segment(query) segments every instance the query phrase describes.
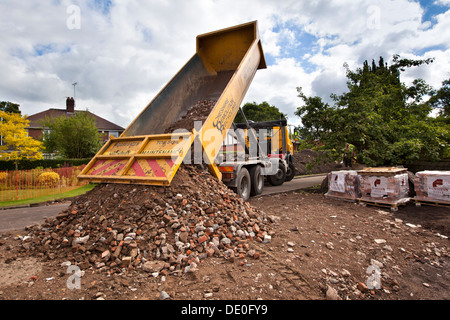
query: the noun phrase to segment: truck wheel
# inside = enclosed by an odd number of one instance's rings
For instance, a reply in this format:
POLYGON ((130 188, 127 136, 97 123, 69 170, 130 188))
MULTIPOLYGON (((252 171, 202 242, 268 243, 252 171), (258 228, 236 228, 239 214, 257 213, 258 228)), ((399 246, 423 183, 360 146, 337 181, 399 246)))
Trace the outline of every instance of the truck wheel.
POLYGON ((244 201, 248 201, 248 200, 250 196, 251 188, 251 184, 250 175, 247 169, 245 168, 241 168, 237 178, 237 187, 236 192, 244 201))
POLYGON ((261 166, 257 165, 250 168, 249 171, 250 176, 251 180, 251 195, 254 196, 261 194, 263 192, 264 182, 264 177, 261 173, 261 166))
POLYGON ((290 181, 294 178, 296 171, 296 169, 293 163, 291 162, 290 162, 287 169, 285 181, 290 181))
POLYGON ((272 185, 274 186, 278 186, 283 184, 286 178, 286 169, 283 163, 281 162, 280 161, 278 169, 276 174, 268 176, 267 177, 268 182, 272 185))

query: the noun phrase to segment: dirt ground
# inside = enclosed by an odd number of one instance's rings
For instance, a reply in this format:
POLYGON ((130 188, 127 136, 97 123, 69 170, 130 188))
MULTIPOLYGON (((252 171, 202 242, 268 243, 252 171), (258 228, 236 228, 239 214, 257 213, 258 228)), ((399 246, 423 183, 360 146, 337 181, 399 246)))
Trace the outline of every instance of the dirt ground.
POLYGON ((244 256, 237 256, 233 259, 213 256, 201 260, 195 269, 188 272, 150 272, 137 268, 128 267, 116 272, 103 268, 87 267, 79 275, 64 262, 68 259, 57 257, 50 259, 32 255, 24 249, 26 230, 18 230, 0 235, 0 299, 89 300, 95 299, 116 300, 151 300, 162 299, 185 300, 291 300, 295 299, 308 300, 336 299, 351 300, 398 300, 421 299, 446 300, 450 298, 450 284, 448 248, 450 232, 450 208, 426 206, 417 207, 411 203, 394 212, 384 208, 370 206, 364 207, 358 204, 326 198, 314 190, 301 191, 251 198, 250 205, 264 211, 269 218, 272 236, 270 242, 250 241, 248 250, 244 256))

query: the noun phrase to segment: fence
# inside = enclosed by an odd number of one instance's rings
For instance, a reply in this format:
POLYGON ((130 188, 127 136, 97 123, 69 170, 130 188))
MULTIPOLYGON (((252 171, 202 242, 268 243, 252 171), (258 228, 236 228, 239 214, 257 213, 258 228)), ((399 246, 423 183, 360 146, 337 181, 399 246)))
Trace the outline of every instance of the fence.
POLYGON ((85 165, 74 167, 65 167, 53 169, 43 169, 21 170, 17 171, 13 170, 5 171, 0 171, 0 201, 8 201, 21 200, 51 195, 69 191, 86 184, 88 182, 80 182, 77 178, 78 175, 85 166, 85 165))

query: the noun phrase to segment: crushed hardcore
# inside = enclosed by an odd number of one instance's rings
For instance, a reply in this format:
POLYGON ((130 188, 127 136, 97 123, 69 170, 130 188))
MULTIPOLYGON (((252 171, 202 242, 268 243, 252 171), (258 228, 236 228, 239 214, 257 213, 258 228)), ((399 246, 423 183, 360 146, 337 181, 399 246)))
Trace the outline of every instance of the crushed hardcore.
MULTIPOLYGON (((183 129, 190 131, 195 128, 195 121, 200 122, 200 127, 202 126, 211 112, 217 101, 215 100, 201 100, 196 102, 196 104, 192 106, 182 118, 175 122, 165 129, 164 133, 171 133, 176 130, 183 129)), ((199 128, 196 129, 199 130, 199 128)))
POLYGON ((269 242, 273 234, 270 228, 271 219, 261 211, 255 209, 222 183, 210 175, 203 166, 186 165, 182 163, 170 187, 118 184, 101 184, 86 194, 75 199, 67 210, 62 211, 56 218, 47 219, 44 224, 27 227, 28 235, 22 245, 23 249, 46 259, 55 259, 67 261, 81 269, 93 268, 113 272, 119 272, 125 268, 168 274, 178 274, 195 271, 200 261, 210 256, 219 256, 232 261, 236 258, 251 257, 257 259, 260 254, 250 248, 250 241, 269 242))

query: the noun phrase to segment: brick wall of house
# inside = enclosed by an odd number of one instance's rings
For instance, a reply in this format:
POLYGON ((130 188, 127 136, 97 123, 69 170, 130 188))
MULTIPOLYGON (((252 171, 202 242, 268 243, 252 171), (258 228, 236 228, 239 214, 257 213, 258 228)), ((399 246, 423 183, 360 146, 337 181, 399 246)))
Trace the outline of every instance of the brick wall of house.
POLYGON ((39 140, 42 136, 42 130, 40 129, 35 129, 29 128, 28 131, 28 136, 29 136, 37 140, 39 140))

